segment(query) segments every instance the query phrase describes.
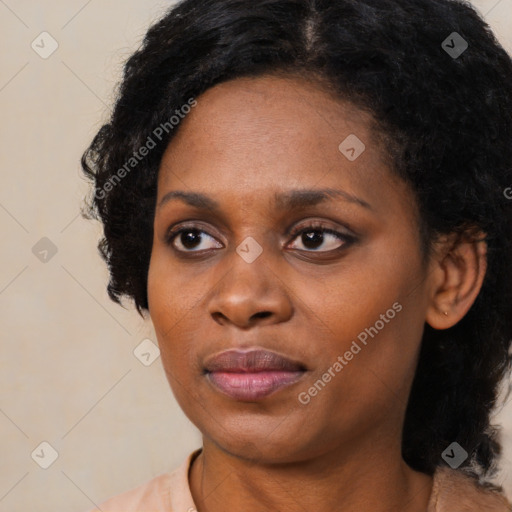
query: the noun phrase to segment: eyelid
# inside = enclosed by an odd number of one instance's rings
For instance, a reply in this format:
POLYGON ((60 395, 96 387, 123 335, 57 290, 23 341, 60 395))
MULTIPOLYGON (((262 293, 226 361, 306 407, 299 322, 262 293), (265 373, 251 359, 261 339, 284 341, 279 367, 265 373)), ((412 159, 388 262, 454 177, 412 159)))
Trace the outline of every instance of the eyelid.
POLYGON ((214 238, 218 238, 218 236, 210 233, 211 229, 210 227, 205 225, 203 221, 199 220, 195 220, 191 219, 192 220, 179 222, 173 224, 166 229, 164 237, 167 242, 169 238, 177 234, 183 230, 188 229, 192 230, 193 229, 203 232, 214 238))
POLYGON ((331 227, 333 226, 327 223, 333 221, 320 220, 308 220, 298 224, 296 223, 287 229, 286 236, 295 236, 308 229, 320 229, 326 232, 334 234, 338 234, 343 236, 347 238, 356 238, 357 236, 352 230, 345 226, 342 228, 331 227))

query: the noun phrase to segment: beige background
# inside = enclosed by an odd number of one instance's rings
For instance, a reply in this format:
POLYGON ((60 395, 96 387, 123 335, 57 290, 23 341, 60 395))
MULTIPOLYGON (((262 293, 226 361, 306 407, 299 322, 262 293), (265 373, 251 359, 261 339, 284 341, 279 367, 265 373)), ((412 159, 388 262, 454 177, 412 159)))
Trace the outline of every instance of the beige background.
MULTIPOLYGON (((3 52, 0 79, 0 149, 2 184, 0 191, 0 227, 2 235, 0 278, 1 351, 0 360, 0 512, 52 511, 84 512, 108 497, 135 486, 177 466, 190 451, 201 444, 199 434, 182 413, 173 398, 159 360, 146 367, 132 353, 144 338, 156 339, 149 323, 144 323, 134 310, 126 310, 109 301, 105 289, 108 274, 95 248, 101 226, 84 220, 77 214, 87 187, 79 172, 79 157, 108 114, 123 61, 138 46, 146 29, 172 2, 144 0, 70 0, 66 1, 0 0, 0 39, 3 52), (30 46, 44 30, 50 33, 60 46, 48 59, 42 59, 30 46), (43 237, 50 239, 58 251, 45 264, 31 250, 43 237), (38 446, 46 440, 59 456, 46 470, 36 464, 50 460, 51 449, 38 446)), ((512 53, 512 0, 482 0, 474 2, 508 51, 512 53)), ((505 449, 502 472, 496 480, 504 485, 512 498, 512 402, 507 403, 495 420, 502 423, 505 449)))

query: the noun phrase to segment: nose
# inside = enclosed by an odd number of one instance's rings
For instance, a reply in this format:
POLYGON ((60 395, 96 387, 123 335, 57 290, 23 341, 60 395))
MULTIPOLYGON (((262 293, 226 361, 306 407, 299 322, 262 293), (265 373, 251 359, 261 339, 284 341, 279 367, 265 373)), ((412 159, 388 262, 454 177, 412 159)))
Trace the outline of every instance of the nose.
POLYGON ((233 253, 229 264, 229 269, 215 289, 209 304, 209 311, 214 321, 221 325, 233 324, 240 328, 248 328, 257 324, 268 324, 279 323, 287 320, 293 315, 293 307, 287 287, 276 271, 270 267, 270 262, 264 257, 264 253, 250 264, 244 261, 237 253, 233 253))

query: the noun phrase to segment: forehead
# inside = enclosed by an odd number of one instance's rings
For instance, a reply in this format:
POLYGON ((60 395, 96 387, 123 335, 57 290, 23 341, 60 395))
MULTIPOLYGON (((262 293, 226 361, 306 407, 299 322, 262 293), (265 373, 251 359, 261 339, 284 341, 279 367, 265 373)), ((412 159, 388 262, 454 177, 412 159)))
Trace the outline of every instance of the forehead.
POLYGON ((216 85, 197 98, 197 104, 181 123, 163 158, 159 176, 159 196, 174 188, 187 188, 207 193, 251 193, 256 196, 259 190, 266 190, 274 195, 279 189, 320 186, 342 188, 349 193, 371 200, 379 199, 384 187, 396 187, 398 180, 387 165, 384 151, 373 135, 371 115, 348 102, 341 101, 318 84, 291 77, 263 76, 238 79, 216 85))

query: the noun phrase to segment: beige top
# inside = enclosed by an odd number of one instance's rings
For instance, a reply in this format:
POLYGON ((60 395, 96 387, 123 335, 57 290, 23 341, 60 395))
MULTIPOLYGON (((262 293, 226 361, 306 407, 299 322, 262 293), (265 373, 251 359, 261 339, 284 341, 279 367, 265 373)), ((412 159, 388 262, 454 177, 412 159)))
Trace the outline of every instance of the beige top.
MULTIPOLYGON (((179 468, 172 472, 162 474, 143 484, 133 489, 109 499, 88 512, 197 512, 190 490, 188 476, 190 465, 202 449, 198 449, 189 455, 179 468)), ((433 487, 432 492, 426 512, 512 512, 512 506, 502 493, 485 489, 468 476, 458 471, 445 466, 439 466, 434 474, 433 487)))

